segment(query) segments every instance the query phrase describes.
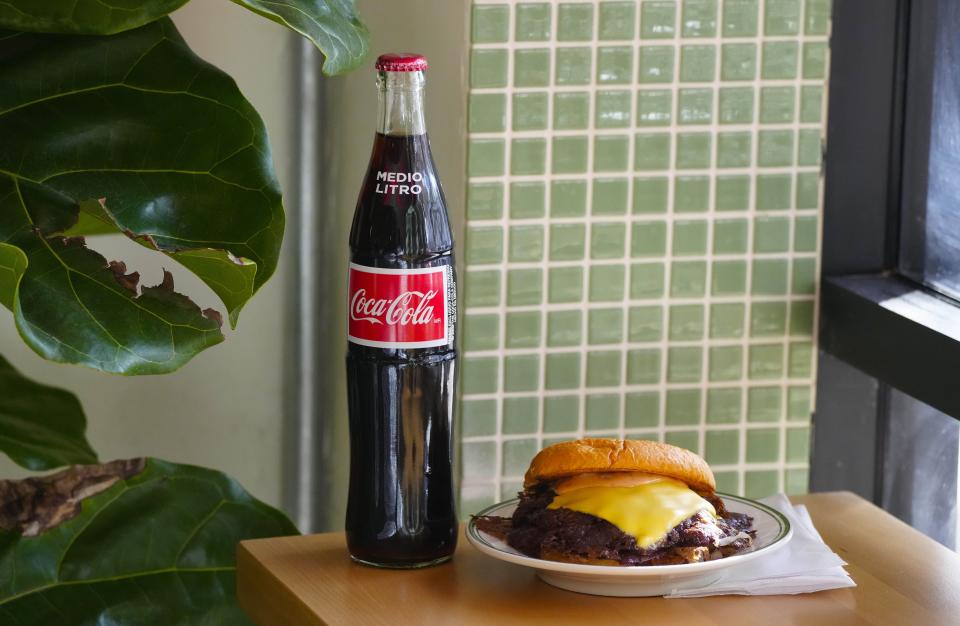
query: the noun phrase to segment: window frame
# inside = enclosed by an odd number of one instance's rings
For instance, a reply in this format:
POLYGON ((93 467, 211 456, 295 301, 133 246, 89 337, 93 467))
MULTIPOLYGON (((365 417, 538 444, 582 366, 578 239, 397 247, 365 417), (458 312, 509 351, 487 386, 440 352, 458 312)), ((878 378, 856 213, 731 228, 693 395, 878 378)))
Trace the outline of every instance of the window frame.
POLYGON ((826 150, 819 325, 820 353, 810 486, 812 490, 849 489, 882 505, 884 466, 883 451, 891 417, 889 402, 891 387, 960 420, 960 393, 956 393, 960 368, 960 304, 901 273, 901 226, 905 211, 919 211, 915 191, 927 179, 918 164, 926 166, 928 141, 918 141, 930 127, 929 105, 932 94, 931 58, 937 17, 926 0, 834 0, 826 150))

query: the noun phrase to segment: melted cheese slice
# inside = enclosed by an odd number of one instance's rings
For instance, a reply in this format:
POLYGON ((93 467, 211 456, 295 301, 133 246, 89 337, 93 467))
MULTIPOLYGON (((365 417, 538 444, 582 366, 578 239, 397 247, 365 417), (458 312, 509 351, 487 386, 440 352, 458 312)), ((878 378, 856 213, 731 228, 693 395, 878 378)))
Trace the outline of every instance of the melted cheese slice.
POLYGON ((712 516, 716 515, 714 507, 682 482, 664 477, 652 477, 632 486, 583 486, 579 488, 567 489, 555 496, 548 509, 564 508, 592 515, 608 521, 635 539, 639 547, 644 548, 654 545, 679 523, 701 511, 706 511, 712 516))

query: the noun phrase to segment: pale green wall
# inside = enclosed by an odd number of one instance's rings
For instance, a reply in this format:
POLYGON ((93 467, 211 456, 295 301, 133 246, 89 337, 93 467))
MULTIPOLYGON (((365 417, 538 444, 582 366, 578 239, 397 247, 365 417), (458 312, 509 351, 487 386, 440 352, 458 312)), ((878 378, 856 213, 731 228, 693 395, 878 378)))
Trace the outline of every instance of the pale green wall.
MULTIPOLYGON (((38 380, 70 389, 80 398, 88 415, 90 440, 102 459, 147 455, 214 467, 234 476, 255 495, 273 504, 280 504, 283 381, 283 331, 289 263, 283 258, 276 274, 244 310, 237 332, 227 332, 226 342, 202 354, 176 374, 160 377, 119 378, 75 367, 47 363, 34 355, 19 339, 8 311, 0 312, 0 351, 25 373, 38 380)), ((294 37, 285 29, 231 3, 196 0, 175 14, 175 21, 187 41, 198 54, 231 74, 265 120, 271 139, 277 172, 285 189, 292 190, 292 57, 294 37)), ((145 284, 159 282, 161 264, 175 271, 178 289, 194 297, 203 306, 221 306, 213 294, 189 273, 129 242, 91 239, 91 245, 110 258, 124 258, 130 268, 140 271, 145 284)), ((16 476, 24 473, 4 458, 0 460, 0 476, 16 476)))

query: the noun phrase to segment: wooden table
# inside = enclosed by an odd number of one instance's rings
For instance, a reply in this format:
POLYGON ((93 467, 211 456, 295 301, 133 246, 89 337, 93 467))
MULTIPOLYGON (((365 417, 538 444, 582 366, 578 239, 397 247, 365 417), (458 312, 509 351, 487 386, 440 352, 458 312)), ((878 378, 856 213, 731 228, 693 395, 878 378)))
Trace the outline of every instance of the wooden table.
POLYGON ((348 558, 342 533, 246 541, 238 550, 238 594, 241 605, 259 626, 311 626, 323 624, 415 624, 438 625, 590 624, 721 625, 725 626, 802 624, 821 626, 876 624, 932 626, 960 624, 960 556, 926 537, 866 501, 848 492, 798 496, 794 502, 806 504, 822 537, 849 564, 847 568, 858 587, 803 595, 754 597, 731 596, 691 599, 595 597, 562 591, 539 581, 531 570, 492 559, 476 551, 462 536, 453 563, 415 571, 380 570, 353 564, 348 558))

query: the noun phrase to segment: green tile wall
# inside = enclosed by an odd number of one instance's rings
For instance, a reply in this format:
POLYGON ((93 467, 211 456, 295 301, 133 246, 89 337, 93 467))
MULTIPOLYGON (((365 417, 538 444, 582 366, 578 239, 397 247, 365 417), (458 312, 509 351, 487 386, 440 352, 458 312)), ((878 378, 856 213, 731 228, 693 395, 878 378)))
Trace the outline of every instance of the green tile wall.
POLYGON ((805 492, 815 371, 815 321, 821 198, 820 166, 828 71, 829 0, 611 0, 542 2, 475 0, 471 14, 471 46, 467 108, 469 139, 462 347, 462 506, 466 514, 517 491, 531 455, 546 444, 586 435, 654 438, 694 449, 710 461, 721 489, 759 498, 774 491, 805 492))

